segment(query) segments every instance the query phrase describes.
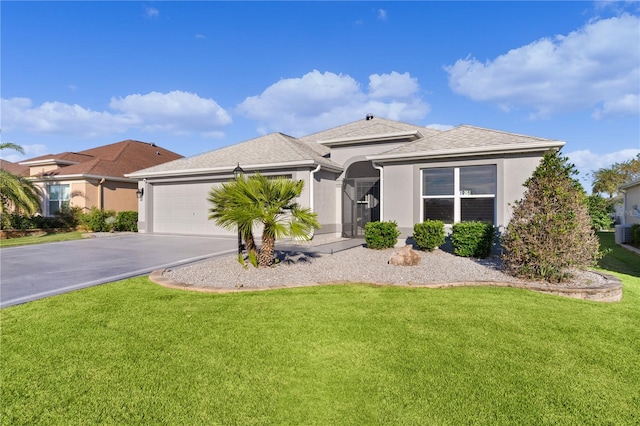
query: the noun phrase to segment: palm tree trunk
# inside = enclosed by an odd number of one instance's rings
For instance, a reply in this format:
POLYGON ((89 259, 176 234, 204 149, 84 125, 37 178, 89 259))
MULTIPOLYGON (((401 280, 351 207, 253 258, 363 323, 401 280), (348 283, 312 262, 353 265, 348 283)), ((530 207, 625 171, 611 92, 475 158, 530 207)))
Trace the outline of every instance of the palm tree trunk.
POLYGON ((245 241, 245 247, 248 253, 254 253, 257 258, 258 252, 258 251, 252 232, 248 232, 244 237, 245 241))
POLYGON ((270 267, 273 263, 273 258, 275 246, 275 236, 263 234, 262 240, 262 244, 259 257, 259 266, 264 267, 270 267))

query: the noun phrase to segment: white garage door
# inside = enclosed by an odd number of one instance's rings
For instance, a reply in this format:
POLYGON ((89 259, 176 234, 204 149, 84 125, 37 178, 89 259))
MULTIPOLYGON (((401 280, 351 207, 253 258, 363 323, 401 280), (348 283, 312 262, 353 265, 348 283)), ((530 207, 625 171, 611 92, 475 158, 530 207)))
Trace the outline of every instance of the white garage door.
POLYGON ((222 235, 231 236, 236 235, 236 231, 230 231, 216 226, 214 220, 208 220, 210 204, 207 200, 208 194, 211 188, 220 184, 220 182, 194 182, 175 184, 153 184, 153 205, 152 212, 153 228, 151 232, 200 235, 222 235))

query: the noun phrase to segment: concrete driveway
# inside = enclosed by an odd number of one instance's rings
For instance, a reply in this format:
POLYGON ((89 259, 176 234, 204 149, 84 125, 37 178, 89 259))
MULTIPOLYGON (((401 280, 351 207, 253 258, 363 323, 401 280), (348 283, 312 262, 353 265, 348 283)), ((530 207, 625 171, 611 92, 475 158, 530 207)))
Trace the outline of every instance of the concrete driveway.
POLYGON ((150 273, 151 271, 180 265, 225 254, 234 253, 237 249, 237 239, 229 238, 144 234, 135 234, 131 233, 111 236, 37 245, 0 248, 0 307, 10 306, 78 289, 150 273))

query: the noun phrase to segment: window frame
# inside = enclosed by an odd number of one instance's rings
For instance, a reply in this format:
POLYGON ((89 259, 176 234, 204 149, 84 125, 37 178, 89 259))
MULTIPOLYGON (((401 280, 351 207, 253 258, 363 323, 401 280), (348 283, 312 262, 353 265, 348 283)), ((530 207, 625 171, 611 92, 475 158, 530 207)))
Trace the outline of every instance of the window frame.
POLYGON ((422 221, 426 220, 425 216, 424 200, 429 199, 452 199, 454 204, 453 209, 453 220, 452 224, 444 224, 448 226, 462 221, 462 200, 465 199, 493 198, 493 217, 490 223, 495 226, 497 218, 497 206, 496 204, 498 188, 497 164, 479 164, 477 165, 454 166, 432 167, 424 167, 420 169, 420 217, 422 221), (467 167, 493 167, 493 171, 495 179, 494 186, 494 193, 490 194, 463 194, 463 190, 460 187, 461 182, 460 171, 467 167), (435 169, 453 169, 453 194, 449 195, 424 195, 425 191, 424 184, 425 186, 424 175, 425 170, 432 170, 435 169))
POLYGON ((47 216, 51 217, 55 216, 55 213, 59 211, 63 208, 65 202, 67 206, 70 206, 71 196, 71 184, 55 183, 47 186, 47 216), (52 187, 59 187, 63 188, 58 192, 63 198, 51 199, 51 191, 52 187), (57 208, 52 213, 51 205, 52 202, 57 202, 57 208), (68 198, 63 197, 66 191, 68 198))

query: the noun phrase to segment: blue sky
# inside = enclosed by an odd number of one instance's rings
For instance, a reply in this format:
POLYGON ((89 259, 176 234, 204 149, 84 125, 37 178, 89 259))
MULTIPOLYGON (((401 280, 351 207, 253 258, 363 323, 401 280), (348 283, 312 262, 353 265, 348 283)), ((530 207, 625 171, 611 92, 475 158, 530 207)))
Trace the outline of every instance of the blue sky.
POLYGON ((48 153, 81 150, 126 139, 150 141, 187 157, 275 131, 299 136, 364 118, 367 113, 415 124, 443 128, 465 124, 567 141, 563 152, 584 174, 634 157, 640 150, 640 4, 636 2, 203 2, 23 2, 1 1, 1 33, 2 141, 21 144, 27 153, 21 157, 5 150, 3 158, 13 161, 48 153))

